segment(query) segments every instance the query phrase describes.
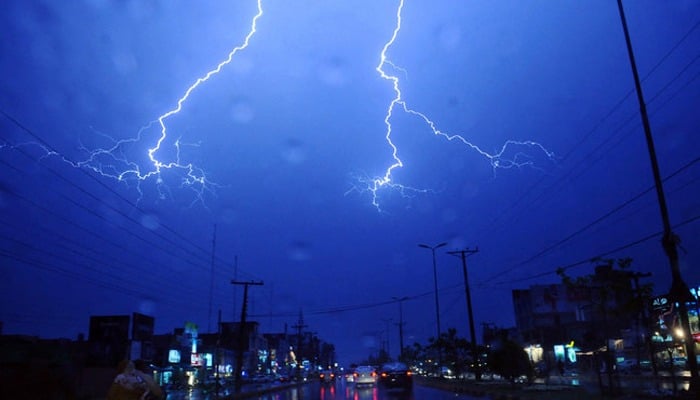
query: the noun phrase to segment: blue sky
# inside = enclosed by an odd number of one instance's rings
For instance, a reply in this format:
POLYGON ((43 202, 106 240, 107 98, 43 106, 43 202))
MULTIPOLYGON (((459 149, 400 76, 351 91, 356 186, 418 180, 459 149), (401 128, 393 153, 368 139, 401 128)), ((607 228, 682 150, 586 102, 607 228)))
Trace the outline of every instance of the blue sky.
MULTIPOLYGON (((268 332, 296 324, 300 309, 310 330, 337 346, 341 362, 355 361, 375 350, 389 328, 391 353, 398 352, 398 306, 391 297, 410 297, 404 304, 406 342, 424 342, 436 332, 431 253, 416 244, 448 242, 437 254, 441 325, 469 335, 460 260, 441 251, 479 247, 468 260, 476 324, 514 325, 511 290, 556 281, 555 268, 568 265, 573 275, 591 273, 594 256, 633 257, 635 270, 652 273, 657 294, 670 287, 669 267, 657 237, 614 251, 662 229, 654 191, 605 216, 654 184, 616 2, 406 1, 401 14, 401 27, 392 43, 399 1, 261 1, 263 11, 248 42, 257 2, 89 1, 8 2, 1 17, 0 144, 0 251, 3 332, 73 337, 87 330, 88 316, 144 312, 155 316, 158 334, 195 320, 203 329, 215 325, 216 311, 231 319, 243 293, 228 283, 232 278, 264 281, 264 286, 251 288, 250 312, 268 332), (510 140, 541 144, 506 147, 500 165, 514 159, 525 165, 505 169, 464 143, 437 135, 423 119, 396 106, 390 116, 391 140, 403 165, 391 171, 391 185, 380 185, 375 196, 368 189, 395 162, 384 119, 397 92, 377 70, 386 44, 384 72, 397 80, 406 107, 430 119, 442 133, 460 136, 492 156, 510 140), (189 87, 223 61, 236 46, 241 48, 219 72, 193 89, 179 112, 165 119, 167 136, 153 156, 159 161, 192 164, 208 183, 188 185, 181 169, 169 169, 141 181, 128 173, 121 182, 113 177, 136 166, 142 174, 154 171, 148 155, 162 133, 157 118, 174 109, 189 87), (209 318, 212 238, 216 224, 214 287, 209 318), (95 151, 116 146, 109 156, 95 151)), ((700 5, 693 1, 662 2, 639 0, 625 5, 663 177, 682 171, 665 182, 671 220, 682 240, 681 268, 688 285, 700 285, 698 176, 700 65, 700 5)))

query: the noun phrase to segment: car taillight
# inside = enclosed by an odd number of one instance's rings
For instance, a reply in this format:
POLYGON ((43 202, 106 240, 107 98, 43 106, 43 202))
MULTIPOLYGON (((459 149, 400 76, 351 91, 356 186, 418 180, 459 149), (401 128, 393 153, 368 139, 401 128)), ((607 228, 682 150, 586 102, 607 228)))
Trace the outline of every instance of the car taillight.
POLYGON ((386 372, 382 372, 381 375, 383 377, 387 377, 387 373, 386 372))
POLYGON ((412 371, 408 371, 406 372, 407 376, 411 376, 412 375, 412 371))
POLYGON ((359 375, 356 371, 355 373, 353 373, 354 378, 355 377, 359 377, 359 375))
POLYGON ((330 376, 331 378, 335 378, 333 377, 335 376, 332 372, 330 376))
POLYGON ((322 373, 320 374, 320 378, 324 378, 325 375, 322 373))
POLYGON ((377 374, 374 370, 371 374, 372 377, 376 377, 377 375, 377 374))

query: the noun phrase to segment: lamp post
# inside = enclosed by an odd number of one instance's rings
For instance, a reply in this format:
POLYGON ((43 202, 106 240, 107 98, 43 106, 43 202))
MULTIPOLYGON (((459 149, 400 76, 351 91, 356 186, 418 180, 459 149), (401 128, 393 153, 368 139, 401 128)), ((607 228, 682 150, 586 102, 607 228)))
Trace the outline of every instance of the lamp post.
POLYGON ((403 316, 402 305, 403 301, 407 300, 409 297, 393 297, 391 298, 399 303, 399 324, 398 322, 399 330, 399 345, 400 343, 399 361, 403 361, 404 352, 403 329, 403 316))
POLYGON ((441 368, 442 358, 442 354, 441 349, 438 343, 440 338, 441 331, 440 326, 440 313, 439 304, 438 287, 437 278, 436 259, 435 250, 448 244, 444 242, 434 246, 430 246, 425 244, 418 244, 419 247, 424 248, 431 250, 432 254, 433 269, 434 275, 434 290, 435 294, 436 316, 436 325, 437 329, 436 344, 438 348, 438 358, 441 368))

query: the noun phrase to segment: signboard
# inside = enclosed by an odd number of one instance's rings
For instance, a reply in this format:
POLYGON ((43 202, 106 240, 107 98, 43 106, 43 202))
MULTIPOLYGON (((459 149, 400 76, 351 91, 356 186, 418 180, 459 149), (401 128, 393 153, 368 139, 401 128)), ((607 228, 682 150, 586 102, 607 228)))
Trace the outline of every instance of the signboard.
POLYGON ((191 353, 191 365, 194 366, 203 366, 204 361, 200 354, 198 353, 191 353))
POLYGON ((170 349, 168 355, 168 362, 173 363, 180 363, 181 359, 181 355, 179 350, 174 349, 170 349))
POLYGON ((668 295, 662 295, 656 297, 652 299, 652 309, 656 312, 666 312, 672 310, 672 303, 670 300, 668 295))

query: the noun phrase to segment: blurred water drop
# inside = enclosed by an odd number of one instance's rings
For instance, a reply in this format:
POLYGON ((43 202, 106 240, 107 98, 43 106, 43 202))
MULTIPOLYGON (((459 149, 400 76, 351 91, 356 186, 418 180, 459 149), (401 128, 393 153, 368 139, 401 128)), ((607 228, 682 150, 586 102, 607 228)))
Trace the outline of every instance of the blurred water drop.
POLYGON ((291 139, 286 142, 285 146, 282 151, 282 158, 288 162, 288 163, 297 165, 303 163, 306 159, 306 151, 302 142, 295 139, 291 139))
POLYGON ((221 212, 221 220, 226 224, 231 224, 235 223, 238 217, 237 216, 236 212, 231 208, 224 208, 221 212))
POLYGON ((458 47, 461 41, 462 34, 459 26, 454 24, 447 24, 440 29, 438 33, 438 42, 445 51, 451 51, 458 47))
POLYGON ((307 261, 311 259, 311 253, 307 244, 302 242, 296 242, 291 244, 288 250, 288 258, 293 261, 301 262, 303 261, 307 261))
POLYGON ((139 303, 138 308, 138 312, 145 315, 152 316, 155 314, 155 309, 156 309, 154 301, 150 299, 142 299, 139 303))
POLYGON ((343 63, 336 59, 333 59, 328 61, 321 64, 318 69, 318 75, 320 78, 320 80, 328 86, 337 87, 343 86, 347 81, 346 77, 346 73, 343 68, 343 63))
POLYGON ((12 192, 9 188, 1 184, 0 185, 0 208, 2 208, 7 207, 8 199, 12 192))
POLYGON ((442 212, 441 218, 443 223, 451 223, 456 221, 458 216, 458 212, 453 208, 445 208, 442 212))
POLYGON ((231 115, 233 120, 239 123, 249 123, 254 117, 254 111, 252 107, 246 102, 241 101, 234 104, 231 109, 231 115))
POLYGON ((142 226, 150 230, 156 230, 160 227, 159 219, 158 217, 152 214, 144 214, 141 218, 140 222, 142 226))
POLYGON ((111 59, 116 71, 123 75, 127 75, 137 69, 138 65, 136 58, 131 52, 118 52, 113 54, 111 59))

